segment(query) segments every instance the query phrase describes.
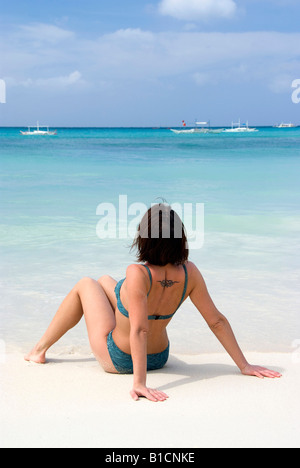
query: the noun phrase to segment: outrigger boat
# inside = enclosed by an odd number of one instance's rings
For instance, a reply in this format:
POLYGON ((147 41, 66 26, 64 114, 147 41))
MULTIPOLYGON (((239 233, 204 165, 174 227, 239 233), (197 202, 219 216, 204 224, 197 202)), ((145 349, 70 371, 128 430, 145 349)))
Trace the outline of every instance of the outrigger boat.
POLYGON ((19 132, 23 135, 29 136, 27 135, 36 136, 43 136, 47 135, 52 136, 57 135, 57 130, 53 131, 49 131, 49 127, 46 126, 42 127, 39 126, 39 122, 37 122, 37 125, 36 130, 31 130, 31 127, 28 127, 28 131, 21 131, 19 132))
POLYGON ((282 123, 279 125, 277 125, 274 127, 280 129, 285 128, 295 128, 296 126, 294 124, 290 123, 282 123))
POLYGON ((255 128, 249 128, 248 121, 245 125, 244 123, 241 127, 241 123, 240 121, 237 123, 232 123, 232 128, 228 129, 225 129, 224 132, 229 133, 238 133, 253 132, 257 132, 260 131, 255 128))
MULTIPOLYGON (((199 122, 195 121, 195 127, 190 129, 180 129, 182 130, 175 129, 171 129, 172 132, 176 134, 205 134, 212 133, 216 134, 224 132, 223 131, 223 129, 211 129, 210 125, 210 121, 206 122, 199 122), (204 129, 203 125, 208 125, 209 127, 204 129)), ((183 126, 186 127, 186 124, 184 120, 183 122, 183 126)))

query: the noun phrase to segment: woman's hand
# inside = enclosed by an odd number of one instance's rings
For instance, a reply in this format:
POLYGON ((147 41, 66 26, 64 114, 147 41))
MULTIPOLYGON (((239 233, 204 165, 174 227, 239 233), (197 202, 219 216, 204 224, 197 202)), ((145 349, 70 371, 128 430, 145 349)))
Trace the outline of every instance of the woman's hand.
POLYGON ((153 389, 148 388, 144 386, 138 386, 134 387, 130 393, 130 394, 134 401, 138 401, 140 396, 148 399, 149 400, 154 402, 165 401, 168 397, 169 396, 160 391, 153 389))
POLYGON ((248 376, 254 376, 262 379, 266 377, 267 378, 279 378, 283 376, 279 373, 259 366, 255 366, 248 364, 247 365, 247 366, 241 370, 242 374, 248 376))

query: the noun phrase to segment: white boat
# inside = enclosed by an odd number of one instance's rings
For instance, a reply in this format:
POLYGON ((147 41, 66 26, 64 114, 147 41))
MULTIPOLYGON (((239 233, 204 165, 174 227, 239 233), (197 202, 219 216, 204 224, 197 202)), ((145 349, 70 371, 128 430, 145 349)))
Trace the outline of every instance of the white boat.
POLYGON ((248 121, 245 125, 244 123, 241 127, 241 123, 240 121, 237 123, 232 123, 232 128, 230 129, 225 129, 224 132, 229 133, 240 133, 253 132, 257 132, 259 131, 255 128, 249 128, 248 121))
POLYGON ((275 128, 280 128, 278 129, 285 128, 295 128, 296 126, 294 124, 290 123, 281 123, 280 125, 276 125, 275 128))
MULTIPOLYGON (((210 126, 210 122, 199 122, 195 121, 195 127, 191 129, 184 129, 180 130, 176 129, 171 129, 172 132, 176 134, 199 134, 216 133, 214 134, 222 133, 224 129, 211 129, 210 126), (203 128, 204 125, 209 125, 209 128, 203 128), (202 128, 199 127, 201 126, 202 128)), ((186 125, 184 121, 182 122, 186 125)))
POLYGON ((31 127, 28 127, 28 131, 21 131, 19 132, 23 135, 39 136, 43 136, 47 135, 52 136, 57 135, 57 131, 49 131, 49 127, 46 126, 42 127, 41 128, 38 121, 37 124, 36 130, 31 130, 31 127))

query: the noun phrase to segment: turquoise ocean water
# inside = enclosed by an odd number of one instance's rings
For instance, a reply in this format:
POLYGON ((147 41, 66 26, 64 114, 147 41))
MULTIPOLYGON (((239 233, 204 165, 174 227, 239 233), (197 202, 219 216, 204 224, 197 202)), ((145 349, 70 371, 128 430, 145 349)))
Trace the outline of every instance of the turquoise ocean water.
MULTIPOLYGON (((100 218, 97 206, 109 202, 119 213, 119 195, 126 196, 128 207, 141 202, 148 207, 160 197, 171 203, 196 205, 204 203, 204 225, 205 239, 203 248, 191 250, 191 259, 200 267, 216 305, 229 319, 244 351, 291 351, 294 341, 300 338, 299 238, 300 228, 300 129, 284 129, 262 128, 256 134, 176 135, 166 129, 58 129, 57 137, 25 137, 15 128, 1 128, 0 133, 0 340, 10 347, 18 347, 25 351, 40 338, 64 296, 82 276, 98 277, 106 273, 118 279, 124 277, 126 266, 136 260, 129 250, 131 238, 99 239, 96 231, 100 218)), ((173 352, 190 353, 221 351, 220 346, 198 313, 188 300, 169 327, 173 352)), ((59 346, 89 348, 83 323, 79 328, 69 333, 59 346)))

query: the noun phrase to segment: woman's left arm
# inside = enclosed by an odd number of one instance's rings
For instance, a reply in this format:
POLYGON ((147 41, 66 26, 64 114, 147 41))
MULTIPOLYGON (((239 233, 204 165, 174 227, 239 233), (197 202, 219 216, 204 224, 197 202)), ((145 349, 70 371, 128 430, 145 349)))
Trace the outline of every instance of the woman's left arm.
POLYGON ((278 378, 282 376, 279 373, 259 366, 254 366, 249 364, 246 359, 241 350, 238 344, 230 324, 226 318, 219 312, 219 319, 214 326, 210 326, 213 332, 220 342, 239 368, 243 375, 254 376, 263 379, 264 377, 273 378, 278 378))
POLYGON ((200 272, 196 266, 192 263, 191 276, 192 290, 190 294, 190 298, 205 320, 212 331, 244 375, 255 376, 261 378, 267 377, 272 378, 277 378, 282 376, 277 372, 273 371, 257 366, 253 366, 249 364, 239 346, 229 322, 224 315, 219 312, 210 296, 203 278, 200 272))

